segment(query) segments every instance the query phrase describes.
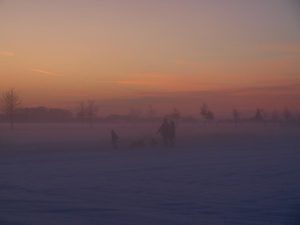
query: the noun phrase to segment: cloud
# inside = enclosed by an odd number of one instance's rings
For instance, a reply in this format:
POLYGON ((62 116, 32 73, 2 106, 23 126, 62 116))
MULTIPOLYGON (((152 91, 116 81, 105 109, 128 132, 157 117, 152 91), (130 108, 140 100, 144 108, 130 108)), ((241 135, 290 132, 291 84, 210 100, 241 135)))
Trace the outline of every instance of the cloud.
POLYGON ((116 81, 117 84, 126 85, 149 85, 153 84, 152 85, 156 83, 154 82, 153 82, 145 80, 119 80, 121 81, 116 81))
POLYGON ((229 94, 248 95, 259 94, 270 95, 287 93, 300 95, 300 83, 296 83, 298 82, 292 84, 272 85, 263 85, 248 87, 241 88, 229 91, 228 92, 229 94))
POLYGON ((15 55, 15 53, 14 52, 6 51, 0 51, 0 57, 14 57, 15 55))
POLYGON ((54 76, 61 76, 61 74, 56 73, 44 70, 38 69, 33 69, 30 71, 34 72, 47 75, 54 76))

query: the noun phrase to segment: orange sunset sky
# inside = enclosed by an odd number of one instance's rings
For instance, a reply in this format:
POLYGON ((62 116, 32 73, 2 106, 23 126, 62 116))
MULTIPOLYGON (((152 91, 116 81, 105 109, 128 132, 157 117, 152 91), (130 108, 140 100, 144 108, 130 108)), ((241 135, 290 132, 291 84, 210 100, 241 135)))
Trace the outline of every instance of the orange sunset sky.
POLYGON ((91 99, 97 100, 103 112, 126 110, 131 107, 152 105, 156 107, 169 108, 177 107, 190 112, 198 110, 202 103, 206 102, 213 108, 220 111, 230 110, 234 107, 245 109, 256 107, 263 107, 269 109, 280 109, 284 107, 299 110, 300 96, 300 3, 296 0, 141 0, 62 0, 58 1, 40 0, 0 0, 0 92, 14 87, 22 97, 23 105, 30 106, 42 105, 73 108, 82 100, 91 99))

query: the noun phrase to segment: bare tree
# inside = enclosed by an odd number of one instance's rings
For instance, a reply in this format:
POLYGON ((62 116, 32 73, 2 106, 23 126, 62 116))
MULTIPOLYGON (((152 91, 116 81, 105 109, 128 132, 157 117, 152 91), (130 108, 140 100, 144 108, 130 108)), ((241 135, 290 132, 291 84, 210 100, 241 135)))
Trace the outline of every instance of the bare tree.
POLYGON ((86 119, 86 103, 83 101, 79 103, 79 110, 77 114, 77 119, 78 117, 79 121, 84 122, 86 119))
POLYGON ((156 115, 156 112, 152 105, 150 105, 149 104, 148 109, 146 113, 146 115, 148 119, 154 119, 156 115))
POLYGON ((237 109, 233 109, 233 113, 232 111, 233 115, 233 119, 235 124, 236 127, 238 123, 239 123, 240 119, 240 113, 237 109))
POLYGON ((215 118, 214 113, 210 110, 209 110, 207 105, 205 104, 203 104, 201 108, 201 112, 200 113, 203 118, 207 121, 213 121, 215 118))
POLYGON ((172 112, 169 116, 173 121, 178 122, 178 121, 181 117, 181 115, 178 109, 176 108, 174 108, 172 112))
POLYGON ((98 111, 98 106, 97 106, 95 101, 91 100, 89 100, 88 102, 87 100, 86 108, 85 113, 86 111, 86 118, 90 125, 91 127, 95 121, 96 115, 98 111))
POLYGON ((10 123, 11 129, 15 128, 14 127, 15 114, 18 107, 21 103, 21 101, 19 95, 16 93, 14 89, 11 89, 3 93, 2 98, 2 107, 3 111, 7 117, 10 123))
POLYGON ((283 117, 286 122, 288 122, 292 120, 293 119, 293 115, 289 109, 287 108, 286 107, 283 111, 283 117))
POLYGON ((78 111, 77 115, 77 119, 82 122, 89 124, 91 127, 95 121, 95 119, 97 115, 98 110, 98 106, 97 106, 95 101, 91 100, 87 101, 83 101, 79 103, 78 111))
POLYGON ((265 118, 265 114, 263 110, 259 108, 256 110, 253 120, 254 118, 254 121, 259 122, 263 122, 265 118))

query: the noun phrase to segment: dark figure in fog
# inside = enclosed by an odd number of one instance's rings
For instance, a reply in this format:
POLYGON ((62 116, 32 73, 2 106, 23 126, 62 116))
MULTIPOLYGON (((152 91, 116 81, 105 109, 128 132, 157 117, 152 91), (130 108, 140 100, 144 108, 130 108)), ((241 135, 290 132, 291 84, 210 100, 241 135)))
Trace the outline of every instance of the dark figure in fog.
POLYGON ((158 132, 161 136, 162 137, 164 146, 169 146, 169 135, 170 125, 167 119, 165 118, 163 122, 158 130, 158 132))
POLYGON ((111 139, 112 145, 114 149, 117 149, 118 147, 119 136, 117 134, 114 130, 111 130, 111 139))
POLYGON ((176 126, 174 121, 172 119, 169 123, 168 133, 168 137, 170 146, 174 146, 175 142, 176 134, 176 126))

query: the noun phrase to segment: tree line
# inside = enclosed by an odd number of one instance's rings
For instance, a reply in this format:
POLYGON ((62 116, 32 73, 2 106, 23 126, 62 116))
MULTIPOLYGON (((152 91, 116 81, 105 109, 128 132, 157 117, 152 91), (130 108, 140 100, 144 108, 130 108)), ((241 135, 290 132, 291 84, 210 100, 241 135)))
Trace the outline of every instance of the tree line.
POLYGON ((249 117, 243 116, 241 112, 237 109, 233 109, 231 118, 225 119, 216 119, 215 113, 205 103, 201 105, 198 118, 191 116, 185 116, 181 114, 179 110, 175 107, 168 115, 159 116, 152 106, 150 105, 144 114, 139 110, 135 108, 131 108, 127 114, 111 114, 102 118, 98 115, 99 107, 95 101, 91 100, 79 102, 76 113, 66 109, 56 108, 50 108, 42 106, 38 107, 22 107, 22 103, 21 98, 15 89, 10 89, 2 93, 1 100, 1 107, 0 122, 8 122, 13 130, 15 122, 80 122, 92 126, 96 122, 113 122, 117 121, 136 122, 151 122, 160 121, 164 118, 169 118, 175 121, 192 122, 202 121, 203 123, 226 122, 231 122, 237 125, 244 122, 281 123, 293 123, 300 124, 300 115, 291 111, 287 107, 280 111, 275 111, 268 113, 260 107, 253 111, 253 115, 249 117))

